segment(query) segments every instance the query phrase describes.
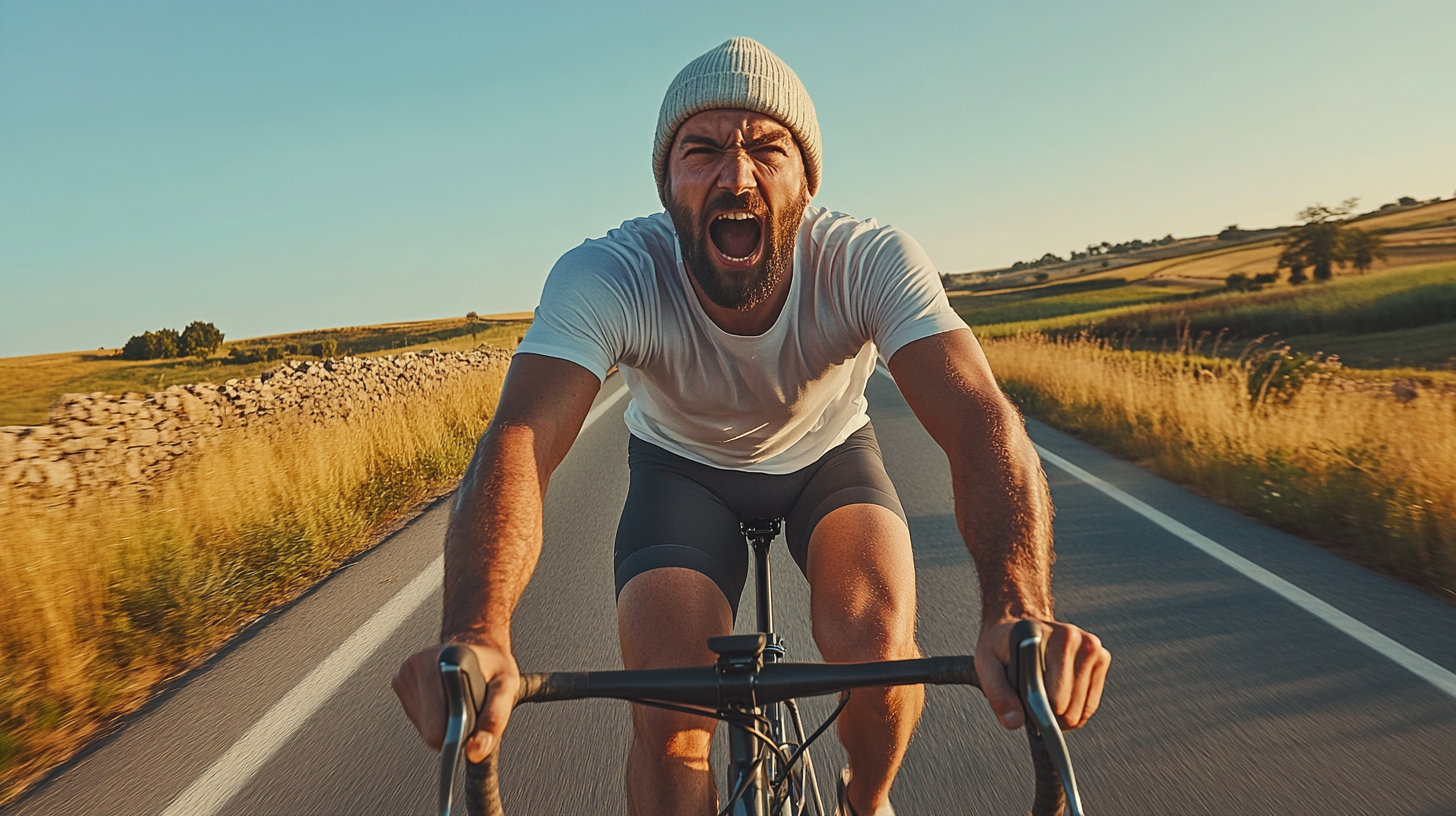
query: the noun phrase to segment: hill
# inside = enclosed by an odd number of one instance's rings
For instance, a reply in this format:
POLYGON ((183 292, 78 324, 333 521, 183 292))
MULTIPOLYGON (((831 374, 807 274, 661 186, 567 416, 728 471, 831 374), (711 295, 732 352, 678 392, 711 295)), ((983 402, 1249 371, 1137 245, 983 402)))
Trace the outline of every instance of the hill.
POLYGON ((441 351, 466 350, 482 343, 513 349, 529 323, 531 312, 484 316, 473 323, 464 317, 307 331, 230 341, 209 360, 181 359, 142 361, 122 360, 117 349, 0 358, 0 426, 44 423, 51 406, 61 394, 103 392, 111 394, 160 391, 172 385, 205 382, 220 384, 228 379, 252 377, 278 363, 259 359, 241 363, 238 356, 229 356, 236 348, 245 360, 272 346, 286 357, 309 359, 314 345, 332 339, 341 355, 373 356, 434 348, 441 351), (282 351, 290 345, 297 345, 300 351, 289 353, 282 351))

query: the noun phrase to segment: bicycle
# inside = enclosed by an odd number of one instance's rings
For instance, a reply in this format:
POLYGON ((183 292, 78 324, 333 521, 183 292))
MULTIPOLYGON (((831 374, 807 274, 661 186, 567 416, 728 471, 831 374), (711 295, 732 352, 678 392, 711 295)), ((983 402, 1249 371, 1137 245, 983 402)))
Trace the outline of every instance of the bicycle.
MULTIPOLYGON (((769 548, 782 526, 778 519, 743 523, 742 532, 754 550, 758 634, 710 637, 708 647, 719 656, 714 665, 671 669, 524 674, 515 704, 609 697, 719 719, 729 725, 728 800, 718 816, 805 816, 811 804, 817 816, 831 816, 824 809, 808 748, 838 717, 854 688, 919 684, 980 686, 971 655, 851 664, 788 663, 784 641, 774 634, 769 548), (806 739, 795 698, 842 693, 838 706, 806 739), (787 710, 795 739, 787 738, 784 717, 787 710)), ((1083 812, 1070 756, 1044 688, 1044 643, 1031 621, 1020 621, 1011 632, 1011 678, 1022 697, 1035 778, 1032 816, 1082 816, 1083 812)), ((477 711, 484 705, 486 686, 472 650, 451 645, 441 652, 439 666, 450 714, 440 765, 439 809, 441 816, 452 814, 455 786, 466 739, 474 731, 477 711)), ((470 815, 503 816, 497 773, 499 748, 482 762, 466 764, 466 809, 470 815)))

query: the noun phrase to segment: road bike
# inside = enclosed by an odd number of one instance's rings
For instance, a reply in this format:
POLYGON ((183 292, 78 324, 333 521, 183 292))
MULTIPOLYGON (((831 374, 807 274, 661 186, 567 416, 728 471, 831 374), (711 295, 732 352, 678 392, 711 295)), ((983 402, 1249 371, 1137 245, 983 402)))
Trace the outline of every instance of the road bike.
MULTIPOLYGON (((742 532, 754 549, 758 633, 709 638, 708 646, 719 657, 714 665, 671 669, 524 674, 515 705, 592 698, 614 698, 722 720, 728 724, 727 800, 718 816, 832 816, 821 798, 809 748, 839 716, 854 688, 921 684, 978 686, 979 682, 971 655, 850 664, 793 663, 784 661, 786 645, 774 632, 769 547, 782 528, 780 519, 743 523, 742 532), (795 698, 841 693, 839 705, 807 738, 795 698)), ((1066 741, 1056 721, 1044 687, 1044 643, 1031 621, 1020 621, 1012 630, 1010 678, 1022 697, 1035 778, 1032 816, 1083 816, 1080 798, 1066 741)), ((472 650, 454 644, 441 651, 439 666, 450 714, 440 765, 439 812, 444 816, 453 813, 457 777, 467 739, 485 702, 486 686, 472 650)), ((503 816, 497 773, 498 749, 481 763, 465 763, 465 805, 470 816, 503 816)))

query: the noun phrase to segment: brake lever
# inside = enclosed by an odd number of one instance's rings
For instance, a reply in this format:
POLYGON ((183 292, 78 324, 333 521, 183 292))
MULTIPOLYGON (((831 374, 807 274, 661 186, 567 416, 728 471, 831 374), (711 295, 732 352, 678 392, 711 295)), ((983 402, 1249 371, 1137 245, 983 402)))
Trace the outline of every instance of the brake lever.
POLYGON ((438 800, 440 816, 451 816, 453 805, 453 795, 464 755, 465 742, 476 728, 476 700, 484 696, 484 688, 476 689, 472 678, 480 678, 481 674, 474 653, 466 647, 451 645, 442 650, 439 659, 439 669, 449 711, 445 740, 441 750, 438 800))
POLYGON ((1044 685, 1045 666, 1044 645, 1041 632, 1031 621, 1021 620, 1013 628, 1011 639, 1014 649, 1015 672, 1018 691, 1027 714, 1026 727, 1041 739, 1059 775, 1065 794, 1070 816, 1084 816, 1071 759, 1064 736, 1056 719, 1044 685))

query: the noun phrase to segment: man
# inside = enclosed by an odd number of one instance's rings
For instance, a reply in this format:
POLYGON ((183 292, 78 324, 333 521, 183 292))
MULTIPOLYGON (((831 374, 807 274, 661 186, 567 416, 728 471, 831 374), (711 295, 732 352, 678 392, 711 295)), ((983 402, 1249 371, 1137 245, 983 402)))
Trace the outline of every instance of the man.
MULTIPOLYGON (((510 621, 540 553, 542 500, 550 474, 568 451, 608 370, 616 364, 633 397, 627 411, 631 484, 616 538, 619 633, 627 669, 710 664, 707 637, 729 633, 749 560, 739 521, 784 516, 790 551, 809 581, 814 638, 826 661, 841 662, 916 658, 914 569, 906 517, 885 471, 865 407, 864 386, 882 355, 912 410, 950 458, 958 523, 981 577, 984 612, 975 657, 987 699, 1007 729, 1022 725, 1021 705, 1005 677, 1009 628, 1022 617, 1039 621, 1048 632, 1049 690, 1064 726, 1075 729, 1097 710, 1110 657, 1094 636, 1054 619, 1050 585, 1052 513, 1045 478, 1018 414, 1003 396, 972 333, 950 307, 934 268, 917 243, 896 229, 807 206, 821 182, 820 136, 812 102, 795 74, 761 44, 738 37, 690 63, 671 84, 661 109, 652 161, 666 213, 632 221, 563 255, 548 278, 535 322, 514 357, 497 410, 458 493, 447 539, 442 641, 471 645, 490 681, 491 697, 467 753, 478 762, 498 745, 520 677, 511 653, 510 621)), ((637 706, 626 783, 633 814, 714 814, 717 793, 706 763, 714 720, 637 706)), ((844 814, 890 814, 889 791, 923 704, 921 687, 857 692, 841 716, 839 732, 850 759, 838 807, 844 814)), ((427 743, 439 748, 445 716, 435 666, 438 645, 408 658, 395 678, 395 691, 427 743)))

